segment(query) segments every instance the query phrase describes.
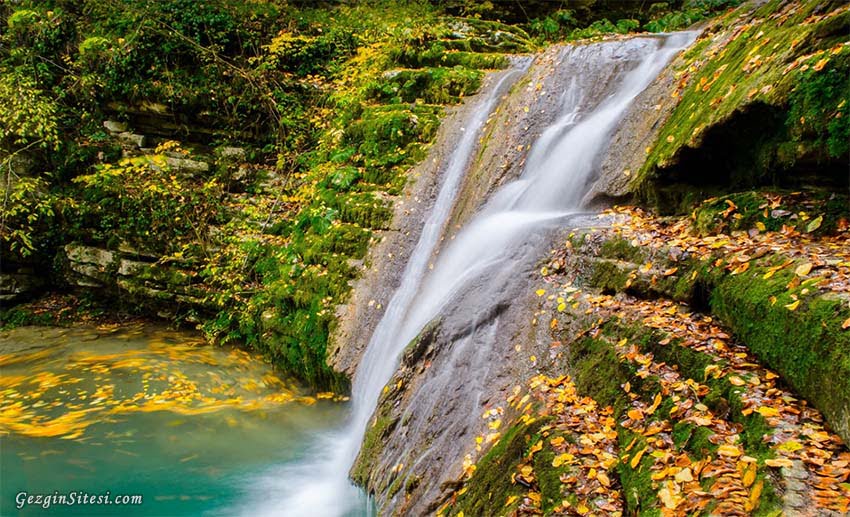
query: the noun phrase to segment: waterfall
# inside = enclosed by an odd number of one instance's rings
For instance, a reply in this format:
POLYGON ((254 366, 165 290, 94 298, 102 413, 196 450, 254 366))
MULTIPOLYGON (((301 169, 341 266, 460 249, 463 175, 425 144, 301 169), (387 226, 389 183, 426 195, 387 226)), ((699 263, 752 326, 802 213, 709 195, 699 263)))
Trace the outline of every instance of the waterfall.
POLYGON ((357 455, 363 435, 382 388, 396 367, 398 353, 392 345, 404 322, 404 315, 410 307, 428 267, 428 263, 437 246, 485 124, 500 98, 517 77, 529 67, 530 59, 520 58, 476 104, 465 122, 462 136, 453 150, 441 178, 442 182, 436 199, 414 250, 405 268, 402 279, 372 337, 356 374, 352 398, 352 413, 346 426, 337 432, 318 437, 314 448, 308 452, 309 460, 283 468, 260 479, 249 489, 259 497, 268 497, 269 493, 283 494, 271 500, 253 502, 237 510, 245 515, 282 515, 323 517, 363 515, 362 509, 371 506, 348 479, 348 472, 357 455), (372 379, 384 379, 377 383, 372 379))
POLYGON ((240 511, 247 515, 269 515, 322 516, 363 515, 367 503, 346 478, 383 388, 392 376, 405 346, 467 286, 495 267, 504 272, 528 263, 528 254, 519 256, 511 250, 522 246, 529 237, 564 222, 566 217, 577 212, 611 134, 637 95, 644 90, 678 51, 690 44, 697 35, 688 32, 656 37, 634 38, 600 44, 565 47, 561 67, 575 67, 576 76, 562 96, 560 117, 534 142, 521 176, 500 188, 444 249, 437 249, 484 123, 496 104, 505 83, 522 71, 517 68, 505 75, 474 110, 443 174, 440 192, 415 248, 410 257, 401 282, 371 338, 355 374, 352 397, 352 413, 345 427, 334 433, 317 437, 315 448, 308 453, 309 459, 268 474, 253 487, 259 499, 240 511), (592 73, 583 78, 581 65, 590 59, 616 61, 618 52, 639 52, 638 65, 625 73, 615 74, 613 93, 590 107, 584 98, 594 87, 592 73), (438 253, 432 272, 427 267, 438 253))

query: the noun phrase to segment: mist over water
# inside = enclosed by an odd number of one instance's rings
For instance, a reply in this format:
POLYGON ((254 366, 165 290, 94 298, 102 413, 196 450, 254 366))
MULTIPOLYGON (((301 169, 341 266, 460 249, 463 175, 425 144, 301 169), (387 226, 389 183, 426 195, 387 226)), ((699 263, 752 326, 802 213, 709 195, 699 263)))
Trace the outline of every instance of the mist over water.
MULTIPOLYGON (((483 126, 504 89, 527 65, 505 74, 475 108, 443 174, 440 192, 396 291, 374 333, 361 360, 354 379, 350 417, 344 427, 318 436, 303 462, 281 467, 251 481, 257 498, 238 508, 243 515, 347 516, 368 514, 374 510, 361 491, 349 483, 348 474, 380 395, 396 368, 402 351, 429 321, 439 315, 459 292, 488 271, 526 267, 532 257, 511 251, 577 213, 596 171, 600 155, 634 98, 646 88, 676 53, 694 40, 695 33, 679 33, 658 37, 635 38, 564 48, 559 66, 576 73, 561 99, 561 114, 534 143, 521 176, 500 188, 444 249, 439 250, 440 240, 483 126), (595 89, 600 78, 614 77, 608 95, 599 100, 595 89), (427 267, 439 251, 433 271, 427 267)), ((484 307, 492 301, 486 296, 477 302, 484 307)))

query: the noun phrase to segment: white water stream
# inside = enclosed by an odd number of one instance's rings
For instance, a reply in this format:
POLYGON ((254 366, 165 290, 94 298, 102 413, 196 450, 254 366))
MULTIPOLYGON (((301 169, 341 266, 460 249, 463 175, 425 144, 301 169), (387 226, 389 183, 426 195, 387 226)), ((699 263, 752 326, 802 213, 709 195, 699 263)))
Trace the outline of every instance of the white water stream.
MULTIPOLYGON (((617 76, 613 93, 583 114, 583 99, 589 95, 587 81, 574 80, 563 96, 561 115, 534 143, 522 175, 496 192, 479 212, 442 251, 437 248, 485 122, 503 91, 502 84, 522 72, 516 69, 505 74, 474 111, 442 177, 442 185, 432 211, 406 267, 401 282, 374 333, 361 360, 354 379, 351 416, 346 426, 334 433, 317 436, 315 447, 305 455, 305 461, 278 469, 252 481, 252 492, 257 497, 237 510, 245 515, 342 516, 369 514, 372 506, 347 477, 382 390, 396 370, 401 353, 431 319, 435 318, 464 286, 491 267, 515 268, 506 252, 526 240, 532 233, 547 229, 580 209, 580 203, 589 186, 600 155, 634 98, 645 89, 677 52, 691 43, 696 35, 692 33, 679 33, 661 37, 622 40, 600 44, 618 50, 641 52, 638 67, 617 76), (436 252, 440 253, 432 272, 427 269, 436 252)), ((580 68, 583 59, 600 58, 599 51, 590 55, 590 45, 566 48, 561 66, 580 68)))

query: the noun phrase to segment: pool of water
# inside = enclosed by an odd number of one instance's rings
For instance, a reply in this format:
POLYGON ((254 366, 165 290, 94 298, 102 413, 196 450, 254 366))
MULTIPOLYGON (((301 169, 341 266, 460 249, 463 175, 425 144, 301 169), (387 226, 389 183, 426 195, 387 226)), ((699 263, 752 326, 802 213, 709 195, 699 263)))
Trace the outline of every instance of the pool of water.
POLYGON ((347 412, 347 403, 331 394, 309 395, 293 381, 280 377, 261 358, 235 348, 207 346, 197 334, 148 325, 66 329, 26 327, 0 333, 0 515, 44 515, 43 506, 16 507, 16 494, 83 495, 143 495, 143 505, 131 506, 51 505, 49 515, 224 515, 252 505, 252 498, 263 497, 273 500, 276 494, 259 492, 253 484, 264 473, 303 460, 313 436, 339 427, 347 412))

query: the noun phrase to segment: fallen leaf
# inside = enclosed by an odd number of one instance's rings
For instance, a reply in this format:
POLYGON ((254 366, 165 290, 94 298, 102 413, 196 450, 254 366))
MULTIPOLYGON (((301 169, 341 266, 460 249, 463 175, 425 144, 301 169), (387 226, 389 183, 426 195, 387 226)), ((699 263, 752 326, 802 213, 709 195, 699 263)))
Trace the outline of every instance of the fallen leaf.
POLYGON ((776 458, 774 459, 769 459, 765 460, 765 465, 772 467, 792 467, 793 463, 790 459, 786 458, 776 458))
POLYGON ((823 216, 821 215, 816 218, 812 220, 807 224, 806 229, 807 233, 810 233, 818 229, 821 225, 823 221, 823 216))
POLYGON ((810 262, 805 262, 807 263, 802 264, 795 269, 795 274, 798 276, 803 277, 809 274, 813 266, 810 262))
POLYGON ((734 445, 728 444, 724 444, 719 446, 717 450, 718 454, 725 456, 733 457, 737 457, 743 454, 739 448, 734 445))
POLYGON ((780 413, 778 409, 772 407, 766 406, 761 406, 756 411, 764 417, 772 417, 779 416, 780 413))
POLYGON ((635 453, 634 457, 631 459, 630 464, 631 468, 634 469, 638 466, 640 462, 642 457, 646 451, 646 448, 644 448, 639 451, 635 453))
POLYGON ((676 481, 681 483, 693 481, 693 477, 690 468, 684 468, 673 477, 676 481))

